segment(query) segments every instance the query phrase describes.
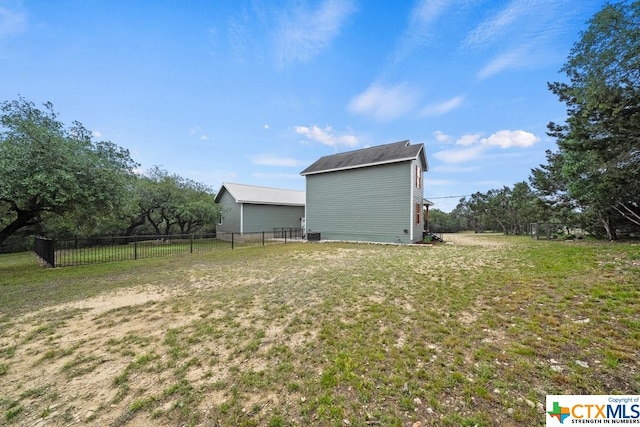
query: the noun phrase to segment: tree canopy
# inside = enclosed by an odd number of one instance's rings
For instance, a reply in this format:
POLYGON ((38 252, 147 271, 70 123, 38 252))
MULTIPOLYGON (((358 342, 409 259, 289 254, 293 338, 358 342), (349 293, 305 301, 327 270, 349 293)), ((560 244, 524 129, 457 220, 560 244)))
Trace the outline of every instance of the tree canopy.
MULTIPOLYGON (((35 104, 21 98, 0 103, 0 248, 11 235, 50 234, 56 237, 66 237, 72 235, 111 235, 191 233, 215 231, 219 207, 214 203, 215 193, 206 185, 172 174, 157 166, 153 167, 145 174, 135 172, 139 165, 132 160, 128 151, 108 141, 95 141, 92 133, 76 120, 69 127, 60 121, 50 102, 38 108, 35 104)), ((24 249, 25 245, 16 245, 16 249, 24 249)))
MULTIPOLYGON (((559 153, 547 153, 549 164, 533 170, 532 183, 540 190, 547 193, 547 200, 553 198, 551 191, 567 196, 577 208, 586 215, 597 219, 610 239, 615 239, 619 229, 640 229, 640 104, 640 0, 607 5, 589 21, 589 25, 573 48, 562 71, 568 76, 568 82, 551 82, 548 87, 567 107, 567 118, 564 124, 549 123, 549 135, 557 139, 559 153)), ((567 203, 567 197, 556 197, 557 201, 567 203)))
POLYGON ((92 134, 79 122, 73 122, 69 128, 59 121, 51 103, 44 103, 42 110, 23 98, 16 100, 3 102, 0 107, 0 244, 19 229, 39 223, 49 216, 74 212, 79 215, 83 213, 110 212, 118 209, 124 203, 136 163, 131 158, 128 151, 110 142, 93 140, 92 134))
POLYGON ((515 183, 513 187, 505 186, 500 189, 491 189, 485 193, 477 192, 468 197, 462 198, 451 214, 453 219, 457 219, 457 223, 461 229, 469 229, 479 232, 490 230, 498 230, 506 234, 522 235, 528 233, 530 223, 545 220, 544 206, 540 202, 539 198, 526 182, 515 183))
POLYGON ((215 205, 213 192, 205 185, 169 172, 155 165, 144 175, 138 176, 132 197, 136 201, 130 205, 130 213, 127 217, 129 224, 125 234, 129 235, 144 226, 150 227, 153 233, 159 235, 167 235, 176 230, 183 234, 188 234, 200 231, 212 231, 218 217, 219 208, 215 205))

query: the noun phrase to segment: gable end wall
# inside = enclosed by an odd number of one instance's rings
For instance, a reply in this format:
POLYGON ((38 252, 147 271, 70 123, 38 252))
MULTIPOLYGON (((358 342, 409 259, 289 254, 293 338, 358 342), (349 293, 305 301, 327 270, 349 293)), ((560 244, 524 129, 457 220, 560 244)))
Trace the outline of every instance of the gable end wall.
POLYGON ((415 242, 422 241, 423 237, 424 223, 424 209, 423 205, 424 197, 424 172, 422 162, 418 160, 411 161, 411 185, 413 189, 411 215, 411 220, 413 228, 413 237, 412 241, 415 242), (420 188, 416 188, 416 167, 419 167, 422 176, 420 176, 420 188), (416 217, 415 208, 416 204, 420 205, 420 222, 416 224, 416 217))
POLYGON ((224 190, 224 192, 220 198, 219 203, 221 210, 221 214, 223 219, 222 224, 218 224, 216 227, 216 231, 229 233, 234 232, 240 232, 240 206, 230 194, 228 191, 224 190))
POLYGON ((416 227, 414 213, 414 201, 419 199, 420 204, 422 200, 422 192, 412 188, 415 182, 414 161, 395 163, 328 173, 306 175, 306 218, 307 232, 320 232, 322 240, 340 240, 411 243, 420 239, 422 235, 422 224, 416 227))

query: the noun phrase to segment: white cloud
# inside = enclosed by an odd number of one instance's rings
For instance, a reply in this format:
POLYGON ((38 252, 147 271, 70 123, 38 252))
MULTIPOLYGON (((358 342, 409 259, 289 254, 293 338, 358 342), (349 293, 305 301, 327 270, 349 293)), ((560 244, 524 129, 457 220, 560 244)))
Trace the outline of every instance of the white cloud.
POLYGON ((501 37, 503 32, 521 16, 527 14, 531 8, 537 3, 530 0, 517 0, 510 3, 506 8, 502 10, 495 16, 482 22, 472 31, 468 35, 465 41, 465 45, 475 48, 476 47, 486 45, 501 37))
POLYGON ((528 50, 526 46, 520 46, 520 47, 500 55, 495 58, 480 70, 477 75, 480 80, 485 79, 494 75, 504 70, 509 69, 522 68, 528 66, 530 63, 530 55, 528 55, 528 50))
MULTIPOLYGON (((534 38, 545 39, 546 35, 565 30, 567 22, 572 20, 573 13, 580 9, 579 5, 566 0, 512 0, 502 9, 498 9, 495 15, 484 20, 473 30, 469 32, 464 42, 464 46, 472 49, 476 49, 490 45, 508 37, 517 44, 534 38)), ((588 1, 583 3, 588 6, 588 1)))
POLYGON ((276 38, 276 54, 279 65, 285 66, 295 62, 307 62, 321 51, 326 48, 339 33, 348 18, 356 9, 354 0, 325 0, 313 11, 302 6, 281 12, 279 26, 276 38))
POLYGON ((287 167, 296 167, 301 166, 307 164, 307 162, 303 162, 292 158, 283 157, 279 157, 267 154, 255 156, 251 159, 253 164, 258 165, 268 166, 287 167))
POLYGON ((496 13, 480 22, 474 29, 467 34, 462 46, 471 51, 486 50, 498 47, 501 53, 492 53, 492 58, 477 74, 478 79, 484 79, 506 70, 513 69, 534 68, 557 62, 565 57, 567 47, 557 42, 568 37, 567 31, 582 9, 590 7, 590 2, 573 2, 566 0, 512 0, 504 3, 506 6, 495 8, 496 13))
POLYGON ((442 115, 447 113, 453 110, 463 103, 464 97, 460 96, 457 96, 450 99, 440 103, 431 105, 426 107, 422 110, 421 114, 425 116, 436 115, 442 115))
POLYGON ((476 133, 477 134, 468 134, 464 135, 461 137, 456 141, 456 145, 460 145, 465 146, 471 145, 479 141, 480 139, 480 134, 476 133))
MULTIPOLYGON (((276 68, 284 68, 298 62, 308 62, 330 46, 346 24, 349 16, 356 11, 356 0, 321 0, 318 4, 311 6, 306 2, 270 2, 258 2, 254 1, 242 6, 240 12, 227 19, 227 38, 235 60, 242 63, 251 61, 262 63, 269 59, 274 60, 276 68)), ((213 52, 219 52, 219 30, 213 26, 209 31, 210 45, 213 52)))
POLYGON ((477 158, 485 151, 487 147, 480 145, 475 145, 467 148, 459 149, 454 149, 442 150, 437 152, 433 154, 433 157, 443 162, 448 163, 460 163, 467 162, 473 160, 477 158))
POLYGON ((484 145, 489 146, 497 146, 501 148, 522 147, 529 147, 535 144, 539 139, 532 133, 521 130, 502 130, 493 134, 487 138, 483 138, 480 142, 484 145))
POLYGON ((491 147, 510 148, 516 147, 523 148, 529 147, 536 143, 539 139, 532 133, 521 130, 501 130, 485 138, 480 138, 480 134, 465 134, 456 141, 456 145, 464 147, 465 148, 455 148, 438 151, 431 156, 445 163, 462 163, 477 160, 480 156, 487 157, 486 153, 491 147))
POLYGON ((189 135, 193 137, 197 137, 199 140, 204 141, 208 141, 212 139, 208 135, 203 132, 203 129, 199 126, 194 126, 188 130, 189 135))
POLYGON ((270 125, 266 123, 265 123, 263 127, 263 129, 267 130, 270 129, 270 125))
POLYGON ((347 134, 339 135, 336 134, 332 127, 328 126, 323 129, 315 125, 310 127, 304 126, 296 126, 295 131, 297 134, 302 135, 307 139, 314 142, 318 142, 325 145, 335 147, 343 145, 351 147, 357 146, 359 142, 356 136, 347 134))
POLYGON ((438 15, 440 15, 443 9, 446 5, 448 1, 442 0, 421 0, 415 6, 411 13, 411 21, 416 23, 423 24, 427 24, 434 20, 438 15))
POLYGON ((11 10, 5 7, 0 7, 0 41, 20 33, 24 31, 26 27, 26 13, 11 10))
MULTIPOLYGON (((257 51, 254 46, 254 38, 251 32, 252 28, 255 24, 252 20, 252 15, 245 11, 243 13, 229 18, 228 23, 228 39, 235 59, 241 62, 244 62, 246 57, 253 56, 253 52, 257 51)), ((210 39, 218 34, 211 31, 209 33, 210 39)))
POLYGON ((102 133, 98 131, 92 131, 92 137, 97 138, 102 138, 102 133))
POLYGON ((446 143, 450 141, 451 140, 451 136, 448 135, 439 130, 438 130, 434 132, 433 133, 437 141, 442 143, 446 143))
POLYGON ((352 98, 348 106, 349 111, 353 113, 372 117, 381 121, 390 121, 398 118, 404 115, 413 109, 417 101, 416 91, 404 84, 399 84, 394 86, 388 87, 376 83, 371 85, 362 93, 352 98))
POLYGON ((426 43, 430 32, 430 26, 445 10, 449 2, 446 0, 420 0, 411 11, 407 27, 400 41, 400 44, 395 53, 394 63, 398 63, 411 55, 412 52, 426 43))

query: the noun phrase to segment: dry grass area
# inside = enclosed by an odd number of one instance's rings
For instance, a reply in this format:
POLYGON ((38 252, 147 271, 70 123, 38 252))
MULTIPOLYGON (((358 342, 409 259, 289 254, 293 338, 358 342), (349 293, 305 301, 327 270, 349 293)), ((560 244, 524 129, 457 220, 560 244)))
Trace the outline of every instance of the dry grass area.
POLYGON ((282 426, 297 425, 346 426, 545 425, 544 395, 637 393, 640 388, 638 361, 640 354, 640 251, 637 245, 578 242, 536 242, 523 238, 467 234, 445 236, 446 244, 407 246, 331 243, 298 243, 173 258, 116 263, 106 267, 91 266, 39 271, 22 284, 19 271, 3 272, 13 277, 0 287, 5 296, 0 317, 0 424, 35 426, 94 425, 107 426, 282 426))

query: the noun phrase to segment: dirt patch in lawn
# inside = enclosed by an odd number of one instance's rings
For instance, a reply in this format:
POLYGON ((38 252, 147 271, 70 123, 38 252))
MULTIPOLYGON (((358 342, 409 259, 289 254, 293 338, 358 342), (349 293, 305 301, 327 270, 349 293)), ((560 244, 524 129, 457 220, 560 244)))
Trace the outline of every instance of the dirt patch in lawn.
POLYGON ((500 247, 505 247, 511 243, 507 240, 506 240, 504 235, 496 233, 477 233, 473 234, 467 233, 450 233, 443 235, 443 240, 448 243, 452 244, 470 246, 500 247))
MULTIPOLYGON (((228 425, 405 425, 537 425, 544 422, 544 395, 577 391, 584 394, 629 393, 637 390, 639 296, 626 263, 615 264, 616 282, 597 274, 598 263, 582 262, 573 251, 562 252, 567 245, 540 244, 535 251, 517 252, 522 245, 538 245, 533 241, 488 234, 445 234, 445 245, 363 245, 340 243, 303 243, 236 252, 233 256, 186 258, 177 275, 153 264, 116 291, 41 309, 3 321, 0 331, 0 424, 38 426, 95 425, 123 426, 228 425)), ((638 260, 638 256, 617 252, 609 259, 638 260)))
POLYGON ((97 419, 99 411, 125 411, 124 402, 117 403, 118 388, 113 383, 139 351, 148 346, 150 352, 158 352, 157 345, 167 329, 179 327, 192 321, 198 314, 185 312, 174 312, 166 302, 176 294, 157 286, 146 285, 125 291, 120 291, 46 309, 14 319, 12 331, 5 331, 0 339, 0 350, 12 349, 10 369, 2 379, 3 395, 30 396, 23 403, 25 412, 32 412, 36 407, 38 412, 32 413, 32 419, 41 419, 41 425, 86 422, 97 419))

